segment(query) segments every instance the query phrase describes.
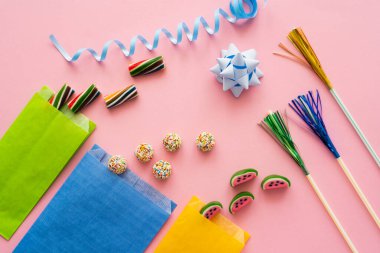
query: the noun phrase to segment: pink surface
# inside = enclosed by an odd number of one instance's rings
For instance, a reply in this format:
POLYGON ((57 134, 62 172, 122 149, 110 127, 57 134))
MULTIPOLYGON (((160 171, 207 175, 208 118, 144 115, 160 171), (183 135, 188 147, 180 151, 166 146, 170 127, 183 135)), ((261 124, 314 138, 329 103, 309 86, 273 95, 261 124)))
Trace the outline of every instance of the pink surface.
MULTIPOLYGON (((178 208, 147 251, 152 253, 192 195, 198 195, 203 201, 220 200, 226 207, 235 194, 243 190, 252 191, 256 198, 253 204, 232 217, 226 209, 222 212, 253 235, 244 252, 292 252, 349 252, 348 248, 303 175, 294 163, 256 124, 269 109, 284 109, 293 97, 310 89, 319 88, 324 104, 324 117, 331 135, 347 164, 376 211, 380 216, 380 172, 339 108, 314 74, 299 65, 272 55, 280 41, 284 41, 289 30, 300 24, 307 34, 337 90, 376 150, 380 152, 379 92, 380 38, 378 27, 380 2, 373 0, 362 2, 355 0, 304 0, 270 1, 253 22, 238 27, 222 21, 221 31, 214 37, 209 37, 202 30, 198 41, 192 44, 185 42, 176 47, 163 40, 157 51, 150 53, 139 45, 135 56, 126 60, 115 46, 110 51, 106 62, 99 64, 86 54, 76 64, 68 64, 50 43, 48 36, 53 32, 70 53, 82 46, 90 46, 99 50, 106 40, 116 38, 126 42, 135 34, 141 33, 151 38, 156 28, 163 26, 173 30, 179 21, 193 22, 195 17, 203 15, 210 21, 216 7, 228 8, 229 1, 122 0, 108 1, 2 1, 0 12, 1 33, 0 48, 1 83, 0 88, 0 136, 4 133, 35 91, 45 84, 56 90, 66 81, 79 92, 94 81, 105 95, 132 82, 137 84, 140 95, 137 99, 113 110, 107 110, 101 98, 84 112, 98 124, 97 130, 79 151, 38 205, 10 241, 0 240, 0 253, 11 252, 39 215, 89 148, 96 142, 110 152, 125 155, 134 171, 178 203, 178 208), (261 68, 265 75, 260 86, 244 92, 238 100, 224 91, 209 70, 222 49, 226 48, 233 41, 241 50, 257 48, 261 68), (145 77, 131 78, 128 72, 128 64, 154 55, 164 55, 167 70, 145 77), (286 191, 262 192, 259 182, 267 175, 275 173, 287 176, 292 182, 292 187, 286 191), (229 177, 237 170, 248 167, 259 168, 259 178, 234 190, 229 185, 229 177), (151 174, 151 167, 157 159, 166 159, 172 163, 175 172, 167 182, 158 182, 151 174), (217 143, 213 151, 206 154, 199 152, 194 144, 196 137, 202 130, 215 134, 217 143), (154 160, 144 166, 133 155, 134 148, 143 141, 152 144, 156 151, 154 160), (169 131, 179 132, 183 139, 183 146, 178 153, 167 153, 160 142, 169 131)), ((332 156, 314 136, 291 122, 290 126, 304 158, 324 194, 360 252, 380 252, 380 235, 379 231, 332 156)))

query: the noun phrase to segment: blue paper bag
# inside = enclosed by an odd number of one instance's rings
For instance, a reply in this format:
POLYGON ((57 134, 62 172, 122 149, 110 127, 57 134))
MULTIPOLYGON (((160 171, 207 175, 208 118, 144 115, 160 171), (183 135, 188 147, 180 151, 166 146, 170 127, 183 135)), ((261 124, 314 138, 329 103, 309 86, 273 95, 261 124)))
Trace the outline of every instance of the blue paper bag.
POLYGON ((113 173, 106 168, 110 156, 96 144, 83 158, 46 208, 13 252, 20 253, 47 253, 51 252, 68 253, 84 253, 88 252, 115 253, 121 252, 126 253, 135 253, 144 251, 167 220, 177 205, 141 179, 130 170, 120 176, 113 173))

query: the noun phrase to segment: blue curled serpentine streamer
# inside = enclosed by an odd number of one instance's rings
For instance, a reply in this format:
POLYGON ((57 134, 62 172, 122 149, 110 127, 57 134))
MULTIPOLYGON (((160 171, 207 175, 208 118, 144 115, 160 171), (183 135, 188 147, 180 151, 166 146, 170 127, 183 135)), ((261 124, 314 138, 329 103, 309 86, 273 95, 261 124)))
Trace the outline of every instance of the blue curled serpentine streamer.
POLYGON ((229 22, 233 24, 237 22, 240 19, 251 19, 256 17, 258 8, 257 0, 231 0, 230 5, 231 16, 222 9, 218 8, 214 14, 214 28, 210 27, 205 18, 201 16, 195 19, 193 32, 189 29, 188 25, 184 22, 179 23, 177 27, 177 39, 165 28, 157 29, 154 36, 153 44, 151 44, 141 35, 137 35, 131 39, 129 51, 121 41, 117 40, 110 40, 105 43, 100 56, 93 48, 81 48, 71 57, 59 43, 54 35, 50 35, 49 38, 56 48, 68 62, 76 62, 83 52, 87 51, 99 62, 105 61, 109 47, 114 43, 118 46, 126 57, 132 56, 135 52, 136 43, 139 41, 150 51, 155 49, 158 47, 160 34, 162 33, 175 45, 181 43, 183 36, 183 31, 190 42, 197 40, 200 25, 202 25, 209 35, 213 35, 219 31, 220 27, 220 16, 224 18, 229 22), (247 5, 249 10, 244 10, 244 3, 247 5))

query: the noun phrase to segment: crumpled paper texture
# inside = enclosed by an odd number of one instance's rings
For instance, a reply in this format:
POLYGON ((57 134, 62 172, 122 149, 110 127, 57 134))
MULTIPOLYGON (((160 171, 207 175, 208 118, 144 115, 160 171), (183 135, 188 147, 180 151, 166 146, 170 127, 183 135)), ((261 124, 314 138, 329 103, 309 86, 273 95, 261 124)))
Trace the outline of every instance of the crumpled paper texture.
POLYGON ((39 92, 35 94, 4 135, 0 141, 0 234, 6 239, 10 239, 17 229, 47 190, 71 158, 86 139, 95 130, 95 124, 81 114, 74 114, 68 110, 66 106, 60 111, 50 105, 47 101, 53 93, 49 88, 43 87, 39 92))
POLYGON ((154 253, 169 253, 173 252, 190 253, 208 253, 212 252, 225 253, 236 253, 241 252, 250 236, 248 233, 236 225, 221 214, 215 216, 212 220, 208 220, 199 213, 199 210, 206 204, 196 197, 192 197, 192 198, 158 246, 154 253))
POLYGON ((113 253, 123 252, 138 253, 144 251, 165 223, 177 205, 140 178, 129 169, 124 174, 116 175, 107 168, 108 161, 111 156, 96 144, 83 158, 43 212, 13 252, 20 253, 26 252, 31 253, 51 252, 68 253, 102 253, 106 252, 113 253))

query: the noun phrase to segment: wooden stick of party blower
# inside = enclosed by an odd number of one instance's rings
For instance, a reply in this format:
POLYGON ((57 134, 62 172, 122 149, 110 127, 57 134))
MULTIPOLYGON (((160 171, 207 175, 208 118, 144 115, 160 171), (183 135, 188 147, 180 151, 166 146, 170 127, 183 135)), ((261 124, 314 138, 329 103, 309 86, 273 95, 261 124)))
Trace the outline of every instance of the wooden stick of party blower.
POLYGON ((343 160, 332 141, 328 133, 324 122, 322 116, 322 104, 320 96, 318 90, 315 98, 310 90, 308 94, 299 96, 297 99, 293 99, 289 105, 293 110, 309 127, 319 138, 334 156, 337 161, 358 195, 370 214, 377 225, 380 229, 380 220, 376 214, 373 208, 359 186, 351 173, 345 164, 343 160))
POLYGON ((349 247, 353 253, 358 253, 358 251, 345 230, 340 222, 332 210, 330 206, 312 177, 306 167, 291 136, 287 126, 281 114, 278 111, 274 113, 270 112, 259 124, 275 141, 279 143, 282 148, 287 152, 298 165, 301 169, 305 175, 313 189, 322 203, 326 210, 349 247))

